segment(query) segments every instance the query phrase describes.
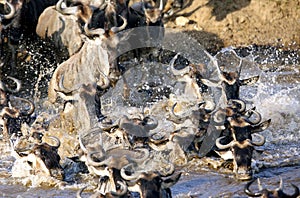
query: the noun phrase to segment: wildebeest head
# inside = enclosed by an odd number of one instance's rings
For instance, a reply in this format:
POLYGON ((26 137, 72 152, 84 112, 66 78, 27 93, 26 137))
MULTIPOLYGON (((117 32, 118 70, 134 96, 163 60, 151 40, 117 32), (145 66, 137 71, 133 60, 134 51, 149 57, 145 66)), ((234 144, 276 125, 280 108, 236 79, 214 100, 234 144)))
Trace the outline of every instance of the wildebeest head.
POLYGON ((125 130, 129 134, 138 137, 148 137, 149 135, 149 131, 157 127, 158 125, 158 121, 153 117, 147 116, 142 119, 137 118, 129 119, 128 117, 124 115, 121 119, 120 117, 119 126, 119 127, 125 130))
POLYGON ((27 121, 33 112, 35 108, 33 103, 29 100, 24 98, 16 97, 10 94, 20 91, 21 85, 20 81, 12 77, 7 78, 11 80, 15 83, 10 86, 14 87, 16 88, 11 88, 8 84, 8 83, 5 84, 4 82, 0 81, 0 108, 1 106, 0 115, 0 123, 2 131, 3 136, 7 138, 9 134, 15 133, 20 130, 21 126, 22 123, 27 121))
POLYGON ((58 153, 58 149, 60 146, 60 140, 56 137, 52 136, 48 136, 52 139, 57 143, 55 145, 51 145, 45 142, 39 143, 29 143, 24 147, 17 147, 17 145, 13 145, 13 149, 19 154, 21 159, 23 158, 28 161, 29 164, 32 168, 33 174, 39 174, 41 173, 46 175, 55 177, 59 179, 63 179, 63 173, 62 169, 60 165, 60 157, 58 153))
MULTIPOLYGON (((153 7, 149 4, 143 3, 143 7, 146 19, 146 23, 149 24, 154 24, 159 23, 162 19, 163 4, 163 0, 160 0, 159 7, 157 8, 153 7)), ((144 0, 143 1, 144 3, 144 0)))
POLYGON ((277 188, 274 190, 270 190, 262 187, 262 186, 259 179, 257 179, 258 181, 258 185, 259 191, 257 192, 252 192, 254 191, 250 190, 250 187, 255 180, 256 182, 256 179, 254 179, 246 184, 244 190, 244 191, 248 196, 252 197, 271 198, 297 198, 300 194, 299 188, 293 184, 291 184, 294 189, 294 193, 291 195, 288 194, 283 191, 283 184, 282 179, 281 177, 279 188, 277 188))
POLYGON ((239 94, 240 86, 245 85, 251 85, 255 83, 259 78, 259 76, 255 76, 247 79, 239 79, 239 76, 237 72, 222 72, 222 86, 225 92, 227 100, 232 99, 239 99, 239 94))
POLYGON ((229 143, 228 144, 224 144, 220 143, 221 141, 225 136, 221 137, 216 140, 216 146, 220 149, 230 149, 231 156, 229 158, 233 158, 234 173, 236 174, 236 178, 240 180, 248 180, 252 178, 252 172, 251 163, 254 146, 261 146, 265 143, 265 139, 262 135, 255 133, 253 135, 257 136, 260 139, 256 142, 252 141, 253 140, 247 138, 247 139, 240 141, 236 140, 236 138, 229 143))
POLYGON ((6 0, 1 0, 0 2, 3 6, 0 7, 0 23, 1 25, 3 20, 8 20, 14 17, 15 13, 15 8, 11 3, 6 0))
POLYGON ((127 172, 125 167, 121 169, 121 175, 123 179, 125 179, 127 184, 130 191, 137 192, 139 193, 141 198, 150 198, 155 197, 162 198, 171 197, 171 192, 170 187, 172 186, 180 179, 181 173, 175 174, 174 173, 174 167, 169 171, 168 172, 170 173, 162 173, 155 171, 141 171, 143 172, 138 171, 131 173, 133 174, 128 174, 128 170, 127 172))
POLYGON ((149 2, 145 2, 144 0, 143 1, 134 3, 130 8, 129 17, 129 25, 132 27, 144 26, 148 25, 152 26, 155 25, 161 26, 162 24, 163 6, 163 2, 164 1, 160 0, 158 9, 149 2))
POLYGON ((238 66, 237 65, 237 70, 233 71, 225 71, 225 66, 221 66, 220 68, 215 58, 210 55, 210 54, 206 52, 206 53, 217 67, 219 77, 219 81, 217 82, 213 82, 207 79, 201 79, 202 83, 210 87, 218 87, 222 88, 223 94, 225 98, 226 98, 228 102, 230 99, 239 99, 240 90, 240 86, 249 85, 251 85, 257 82, 259 78, 259 76, 255 76, 245 79, 241 79, 240 76, 242 68, 242 59, 240 59, 240 62, 238 66))
POLYGON ((0 81, 0 90, 2 90, 2 92, 9 93, 15 93, 19 91, 20 91, 21 87, 21 83, 20 80, 17 79, 13 77, 8 76, 7 79, 8 79, 12 80, 15 85, 12 86, 15 86, 15 89, 9 88, 11 87, 7 85, 9 84, 3 83, 5 82, 0 81))

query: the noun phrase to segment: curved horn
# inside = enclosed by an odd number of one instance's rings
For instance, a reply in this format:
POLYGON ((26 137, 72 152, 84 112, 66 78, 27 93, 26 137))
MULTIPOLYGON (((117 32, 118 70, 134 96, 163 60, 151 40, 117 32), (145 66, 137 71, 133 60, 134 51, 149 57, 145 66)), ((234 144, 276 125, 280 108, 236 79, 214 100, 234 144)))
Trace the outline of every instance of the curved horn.
POLYGON ((177 102, 176 102, 172 105, 171 112, 175 117, 180 117, 180 116, 175 114, 175 111, 174 111, 177 104, 177 102))
POLYGON ((258 187, 259 191, 262 191, 264 188, 262 184, 261 183, 260 178, 257 179, 258 187))
POLYGON ((163 0, 160 0, 159 10, 162 11, 163 11, 163 0))
POLYGON ((61 142, 57 137, 53 136, 50 136, 48 137, 56 142, 56 145, 52 145, 52 146, 54 149, 58 149, 60 147, 61 143, 61 142))
POLYGON ((257 136, 260 140, 257 142, 250 141, 250 144, 253 146, 260 146, 264 145, 265 141, 265 137, 259 134, 255 133, 253 134, 251 134, 257 136))
POLYGON ((256 110, 256 107, 253 107, 253 108, 246 111, 245 110, 244 116, 247 118, 252 117, 250 116, 254 113, 252 112, 256 110))
POLYGON ((91 15, 87 22, 86 22, 84 26, 84 30, 87 36, 100 36, 104 34, 105 32, 106 31, 102 28, 99 28, 91 30, 90 30, 88 26, 91 21, 92 17, 92 15, 91 15))
POLYGON ((282 190, 283 192, 283 180, 281 176, 279 176, 280 178, 279 190, 282 190))
POLYGON ((133 179, 134 180, 138 179, 138 178, 140 175, 140 173, 136 171, 137 172, 132 173, 131 175, 127 175, 125 169, 130 166, 132 166, 132 164, 129 164, 125 166, 121 169, 120 174, 122 178, 128 181, 132 181, 134 183, 133 179))
POLYGON ((105 156, 106 157, 103 150, 101 151, 97 151, 91 152, 87 154, 87 164, 91 166, 97 167, 102 166, 109 164, 110 163, 106 163, 112 160, 110 159, 113 157, 109 157, 109 158, 105 160, 105 156), (97 162, 93 160, 92 155, 97 153, 101 153, 101 157, 97 159, 101 162, 97 162))
POLYGON ((111 30, 113 33, 116 33, 125 29, 127 25, 127 18, 126 20, 123 16, 119 15, 119 17, 121 17, 123 21, 123 22, 122 26, 118 27, 112 27, 111 30))
MULTIPOLYGON (((10 19, 14 17, 16 11, 14 6, 10 3, 7 1, 5 1, 5 5, 6 3, 9 7, 10 11, 11 12, 5 15, 6 14, 0 14, 0 20, 2 18, 6 19, 10 19)), ((4 4, 4 2, 1 2, 1 4, 4 4)))
POLYGON ((56 3, 55 8, 56 10, 62 14, 67 15, 76 15, 79 11, 79 6, 75 6, 69 7, 66 6, 65 0, 60 0, 56 3), (63 4, 64 2, 64 6, 63 4))
POLYGON ((26 115, 30 115, 34 112, 35 108, 34 104, 29 100, 27 99, 14 96, 10 96, 10 98, 17 100, 22 101, 29 104, 29 108, 30 107, 28 111, 24 112, 21 112, 22 114, 26 116, 26 115))
POLYGON ((293 194, 294 195, 289 195, 283 192, 283 181, 282 177, 280 177, 280 181, 279 188, 278 187, 275 191, 279 192, 280 191, 284 194, 281 196, 288 198, 296 198, 298 197, 300 193, 299 189, 296 185, 292 184, 291 184, 292 186, 295 190, 293 194))
POLYGON ((293 194, 291 195, 287 195, 289 194, 284 193, 285 197, 290 198, 296 198, 300 195, 300 191, 298 187, 296 185, 292 184, 291 183, 292 186, 295 190, 293 194))
POLYGON ((150 143, 151 142, 155 144, 159 144, 167 142, 167 141, 170 139, 166 137, 166 134, 160 136, 156 138, 157 137, 152 137, 157 134, 152 134, 154 135, 149 136, 150 143))
POLYGON ((223 124, 225 122, 226 114, 223 110, 219 109, 221 110, 217 110, 213 116, 213 121, 217 123, 221 123, 223 124))
POLYGON ((229 101, 230 103, 234 102, 239 104, 240 105, 240 109, 239 107, 238 112, 244 112, 246 108, 246 105, 244 101, 236 99, 232 99, 229 101))
POLYGON ((222 149, 222 150, 227 149, 232 147, 234 143, 234 141, 232 141, 229 143, 224 145, 220 143, 220 140, 224 138, 225 137, 227 136, 223 136, 221 137, 220 137, 216 139, 216 143, 215 143, 217 147, 217 148, 222 149))
POLYGON ((261 192, 254 193, 249 189, 251 185, 256 179, 251 180, 253 181, 248 182, 245 186, 244 191, 248 196, 253 197, 260 197, 262 195, 261 192))
POLYGON ((13 90, 9 88, 1 81, 0 82, 0 89, 4 90, 5 92, 9 91, 8 92, 14 93, 18 92, 21 88, 21 81, 13 77, 8 76, 7 78, 13 80, 16 84, 16 88, 17 89, 13 90))
POLYGON ((88 187, 86 186, 77 191, 76 196, 76 198, 82 198, 81 195, 83 191, 88 187))
POLYGON ((254 125, 255 125, 261 122, 262 118, 260 113, 254 110, 250 110, 251 116, 250 117, 254 114, 255 115, 255 119, 252 121, 251 122, 248 118, 247 121, 249 122, 254 125))
POLYGON ((206 111, 210 111, 211 112, 216 109, 216 104, 214 102, 210 101, 206 100, 208 101, 205 101, 204 108, 206 111))
POLYGON ((135 158, 134 161, 138 163, 143 163, 144 162, 149 158, 150 154, 149 150, 146 148, 137 148, 139 149, 135 149, 137 150, 144 153, 143 157, 139 158, 135 158))
POLYGON ((171 72, 176 76, 183 76, 185 74, 189 73, 190 69, 189 66, 187 66, 184 68, 180 70, 175 69, 174 65, 175 63, 175 62, 180 54, 178 52, 172 59, 170 62, 171 72))
POLYGON ((117 182, 120 186, 121 191, 120 192, 116 192, 112 191, 109 193, 114 196, 120 197, 126 194, 128 190, 128 188, 126 184, 123 184, 125 183, 121 181, 117 181, 117 182))
POLYGON ((7 88, 10 92, 14 93, 18 92, 21 88, 21 81, 13 77, 8 76, 7 78, 8 78, 14 81, 16 84, 17 85, 15 90, 12 90, 7 88))
POLYGON ((146 116, 143 120, 144 123, 145 121, 145 126, 144 126, 146 130, 150 130, 154 129, 158 126, 158 122, 156 118, 155 120, 155 118, 151 116, 150 118, 150 116, 146 116))

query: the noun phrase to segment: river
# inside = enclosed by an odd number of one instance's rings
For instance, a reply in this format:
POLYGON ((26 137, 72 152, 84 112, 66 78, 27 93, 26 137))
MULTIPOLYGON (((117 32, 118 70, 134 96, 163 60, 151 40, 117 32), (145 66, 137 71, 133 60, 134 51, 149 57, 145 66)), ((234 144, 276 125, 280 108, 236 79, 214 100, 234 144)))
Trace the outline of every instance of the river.
MULTIPOLYGON (((261 114, 264 120, 272 118, 271 126, 266 130, 260 133, 266 137, 266 144, 255 155, 252 163, 255 171, 255 177, 260 177, 263 185, 271 189, 277 188, 281 177, 284 182, 285 192, 289 193, 293 193, 290 182, 300 187, 300 94, 300 51, 291 51, 273 47, 248 46, 244 48, 235 49, 233 47, 224 49, 218 55, 226 61, 232 61, 230 57, 221 57, 228 52, 235 50, 240 57, 248 57, 243 60, 245 65, 243 66, 242 77, 260 74, 260 80, 254 86, 248 87, 243 87, 241 91, 241 97, 247 101, 247 105, 255 106, 261 114)), ((195 197, 247 197, 243 190, 246 183, 235 180, 232 173, 222 169, 214 169, 207 166, 206 158, 192 160, 184 167, 178 168, 178 171, 183 172, 182 176, 178 183, 171 188, 174 197, 187 197, 192 194, 195 197)), ((57 63, 57 59, 51 54, 47 53, 49 49, 43 45, 44 43, 40 41, 34 47, 30 47, 25 43, 19 47, 19 51, 25 50, 25 57, 22 64, 17 64, 17 68, 5 67, 1 68, 1 76, 18 76, 22 79, 23 87, 19 95, 28 98, 32 98, 37 106, 37 112, 43 112, 43 107, 42 103, 46 97, 47 83, 57 63), (18 75, 21 71, 24 75, 18 75)), ((31 185, 27 185, 28 181, 11 177, 11 170, 14 159, 10 155, 10 149, 8 144, 0 141, 1 155, 0 160, 0 197, 75 197, 77 190, 83 186, 83 183, 71 184, 67 183, 56 185, 54 180, 50 182, 46 178, 44 182, 51 186, 45 186, 41 187, 38 182, 36 186, 33 180, 42 178, 31 178, 31 185)), ((257 189, 256 183, 250 188, 257 189)), ((85 192, 83 196, 87 196, 90 193, 85 192)), ((197 60, 197 56, 192 58, 197 60)))

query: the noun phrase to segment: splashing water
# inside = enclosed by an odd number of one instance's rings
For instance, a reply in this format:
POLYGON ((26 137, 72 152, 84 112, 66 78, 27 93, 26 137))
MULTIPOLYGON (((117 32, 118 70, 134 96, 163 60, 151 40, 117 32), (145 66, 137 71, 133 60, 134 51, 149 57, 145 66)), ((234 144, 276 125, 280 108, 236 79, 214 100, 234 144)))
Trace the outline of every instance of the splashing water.
MULTIPOLYGON (((262 133, 268 140, 263 149, 265 150, 263 154, 257 156, 256 161, 256 166, 261 170, 258 176, 276 178, 276 174, 280 174, 283 178, 287 178, 296 185, 300 186, 299 174, 300 158, 300 107, 299 100, 300 96, 299 71, 300 66, 299 61, 299 57, 293 54, 285 54, 273 48, 259 49, 250 47, 248 51, 244 57, 240 49, 228 48, 222 50, 215 56, 218 60, 219 65, 226 64, 228 69, 235 69, 242 58, 242 68, 241 77, 245 78, 256 75, 260 75, 260 79, 258 83, 250 87, 245 86, 241 88, 241 97, 251 106, 256 106, 264 120, 271 118, 272 122, 270 128, 262 133), (265 169, 263 168, 277 168, 275 169, 265 169)), ((221 173, 210 171, 205 171, 200 167, 198 171, 188 169, 182 179, 172 189, 173 194, 177 196, 188 193, 197 195, 198 197, 219 196, 237 196, 244 195, 242 192, 243 183, 238 182, 221 173)), ((31 197, 35 195, 42 194, 46 197, 60 196, 61 197, 74 197, 76 192, 66 187, 58 192, 55 188, 45 189, 41 188, 35 189, 36 188, 16 190, 18 188, 9 188, 7 185, 17 186, 26 183, 26 180, 9 178, 13 160, 10 154, 8 145, 1 145, 1 161, 0 165, 1 175, 0 195, 7 196, 9 192, 13 196, 31 197)), ((29 66, 23 65, 26 69, 26 76, 24 80, 24 91, 20 94, 29 97, 33 97, 36 103, 41 103, 46 96, 46 90, 47 86, 45 84, 55 69, 57 62, 52 60, 42 58, 40 62, 30 61, 29 66)), ((32 60, 34 60, 38 57, 41 58, 41 54, 34 52, 28 50, 32 60)), ((37 187, 41 181, 37 181, 36 178, 31 178, 31 187, 37 187)), ((69 188, 79 188, 70 184, 69 188)), ((275 178, 272 184, 277 185, 275 178)), ((39 111, 43 111, 42 104, 39 111)), ((9 76, 9 71, 5 71, 9 76)))

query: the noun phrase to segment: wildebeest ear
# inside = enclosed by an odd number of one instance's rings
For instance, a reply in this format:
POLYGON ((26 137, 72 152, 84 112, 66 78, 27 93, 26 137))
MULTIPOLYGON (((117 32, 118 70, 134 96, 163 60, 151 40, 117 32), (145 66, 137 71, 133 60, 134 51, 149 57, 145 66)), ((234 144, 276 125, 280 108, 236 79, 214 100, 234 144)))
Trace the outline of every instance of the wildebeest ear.
POLYGON ((162 185, 162 189, 166 189, 171 187, 172 186, 177 183, 180 178, 182 173, 177 173, 179 174, 172 175, 172 176, 168 178, 163 180, 162 185))
POLYGON ((253 77, 241 80, 240 81, 241 85, 252 85, 258 81, 259 77, 260 76, 255 76, 253 77))
POLYGON ((253 131, 251 132, 254 133, 260 132, 266 130, 269 126, 271 122, 271 119, 270 119, 266 121, 265 121, 254 127, 253 131))

